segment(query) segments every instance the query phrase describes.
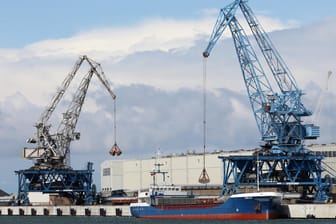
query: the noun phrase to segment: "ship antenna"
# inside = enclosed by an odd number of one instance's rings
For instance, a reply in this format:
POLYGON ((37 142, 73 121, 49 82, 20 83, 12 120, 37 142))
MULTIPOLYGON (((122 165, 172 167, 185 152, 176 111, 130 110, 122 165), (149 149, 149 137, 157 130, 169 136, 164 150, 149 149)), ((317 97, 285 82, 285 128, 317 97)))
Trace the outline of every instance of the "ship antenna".
POLYGON ((205 162, 206 146, 206 99, 206 89, 206 59, 207 58, 203 57, 203 169, 199 178, 199 183, 206 184, 210 182, 210 179, 207 173, 206 168, 205 162))

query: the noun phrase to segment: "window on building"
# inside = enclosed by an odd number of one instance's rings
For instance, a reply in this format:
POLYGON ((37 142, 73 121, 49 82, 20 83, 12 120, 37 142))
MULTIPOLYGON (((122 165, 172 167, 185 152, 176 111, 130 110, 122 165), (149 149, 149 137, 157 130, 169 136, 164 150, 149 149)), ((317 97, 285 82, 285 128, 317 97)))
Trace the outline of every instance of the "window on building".
POLYGON ((103 171, 103 176, 110 176, 110 168, 104 168, 103 171))

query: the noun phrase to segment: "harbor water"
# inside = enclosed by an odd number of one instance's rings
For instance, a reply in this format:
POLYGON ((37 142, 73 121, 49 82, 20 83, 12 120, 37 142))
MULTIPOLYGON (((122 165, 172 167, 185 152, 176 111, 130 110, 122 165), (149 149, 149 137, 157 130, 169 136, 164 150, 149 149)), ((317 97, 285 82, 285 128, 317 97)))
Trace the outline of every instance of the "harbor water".
MULTIPOLYGON (((58 223, 67 224, 78 224, 76 223, 85 224, 158 224, 156 223, 165 224, 172 224, 170 223, 179 224, 223 224, 224 222, 219 220, 208 220, 204 221, 198 220, 167 220, 169 219, 161 220, 138 219, 131 217, 84 217, 80 217, 64 216, 60 217, 56 216, 0 216, 0 223, 3 224, 47 224, 60 224, 58 223)), ((277 219, 279 220, 257 221, 226 221, 225 220, 225 224, 258 224, 262 223, 273 224, 334 224, 336 220, 332 219, 277 219)))

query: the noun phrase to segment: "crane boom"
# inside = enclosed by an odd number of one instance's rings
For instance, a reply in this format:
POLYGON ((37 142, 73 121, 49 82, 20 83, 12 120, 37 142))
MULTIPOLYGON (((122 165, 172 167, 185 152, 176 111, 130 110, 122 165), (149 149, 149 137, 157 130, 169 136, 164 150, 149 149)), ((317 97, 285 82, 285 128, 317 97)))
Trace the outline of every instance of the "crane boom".
POLYGON ((319 122, 319 118, 321 113, 323 102, 325 95, 328 90, 329 86, 329 79, 330 79, 332 75, 332 71, 328 71, 326 82, 324 88, 322 89, 321 90, 316 106, 314 111, 314 115, 312 119, 312 123, 317 123, 319 122))
POLYGON ((39 122, 38 121, 37 125, 44 124, 48 121, 51 115, 62 98, 63 96, 77 72, 81 66, 83 62, 87 57, 85 56, 81 56, 77 61, 74 66, 72 70, 66 77, 63 81, 61 87, 56 94, 52 99, 50 103, 50 104, 45 111, 41 114, 39 122))
POLYGON ((212 33, 210 39, 209 43, 207 47, 203 53, 204 58, 209 57, 210 53, 220 37, 221 37, 224 31, 234 16, 239 6, 239 3, 243 0, 235 0, 235 1, 224 8, 220 10, 220 12, 212 33))

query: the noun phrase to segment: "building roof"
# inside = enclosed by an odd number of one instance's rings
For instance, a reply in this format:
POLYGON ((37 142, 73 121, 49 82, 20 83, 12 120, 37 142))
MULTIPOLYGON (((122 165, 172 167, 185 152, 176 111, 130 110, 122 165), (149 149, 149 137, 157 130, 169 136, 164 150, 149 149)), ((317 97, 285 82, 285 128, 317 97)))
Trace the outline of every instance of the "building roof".
POLYGON ((9 194, 4 191, 0 189, 0 197, 7 196, 9 196, 9 194))

